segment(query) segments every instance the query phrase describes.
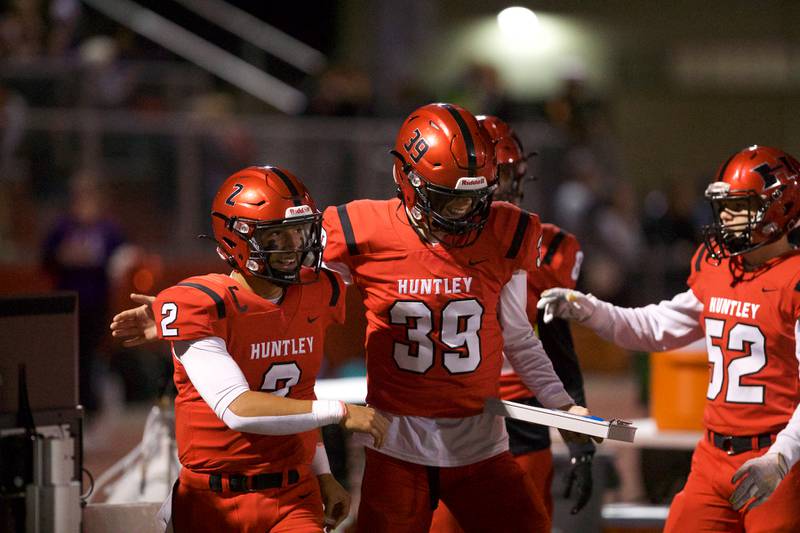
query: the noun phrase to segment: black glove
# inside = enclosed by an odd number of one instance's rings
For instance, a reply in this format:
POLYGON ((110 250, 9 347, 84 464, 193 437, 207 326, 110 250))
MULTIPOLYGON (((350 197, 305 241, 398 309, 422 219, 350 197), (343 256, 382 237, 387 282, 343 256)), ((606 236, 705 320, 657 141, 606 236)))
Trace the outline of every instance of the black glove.
POLYGON ((572 456, 570 460, 570 467, 564 478, 565 488, 563 497, 569 500, 574 486, 576 493, 576 500, 575 505, 571 510, 571 514, 576 514, 585 507, 591 496, 593 487, 592 468, 593 453, 585 453, 572 456))

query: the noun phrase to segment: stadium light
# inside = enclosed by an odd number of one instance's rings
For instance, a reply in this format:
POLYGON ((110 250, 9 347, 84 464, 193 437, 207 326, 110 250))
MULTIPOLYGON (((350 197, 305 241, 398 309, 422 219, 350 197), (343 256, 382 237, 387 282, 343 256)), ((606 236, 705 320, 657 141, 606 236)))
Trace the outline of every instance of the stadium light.
POLYGON ((537 15, 528 8, 515 6, 506 8, 499 12, 497 16, 497 21, 500 28, 503 33, 512 38, 517 38, 527 36, 536 31, 539 23, 537 15))

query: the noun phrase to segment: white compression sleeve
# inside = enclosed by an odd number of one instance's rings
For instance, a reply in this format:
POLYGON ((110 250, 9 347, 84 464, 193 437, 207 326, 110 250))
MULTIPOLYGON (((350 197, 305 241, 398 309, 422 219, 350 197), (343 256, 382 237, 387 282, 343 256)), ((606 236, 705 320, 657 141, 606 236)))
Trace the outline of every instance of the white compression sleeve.
POLYGON ((554 370, 550 359, 547 355, 540 341, 536 336, 528 319, 526 310, 527 300, 527 272, 518 270, 502 290, 498 314, 503 329, 504 347, 504 354, 525 385, 531 390, 545 407, 554 408, 575 403, 566 391, 554 370))
POLYGON ((191 341, 173 341, 173 352, 176 357, 175 364, 182 364, 191 382, 201 396, 220 418, 233 400, 250 389, 245 377, 240 368, 228 352, 225 341, 219 337, 208 337, 191 341))
POLYGON ((663 351, 681 347, 705 337, 698 318, 703 309, 703 304, 690 289, 667 300, 637 308, 622 308, 592 297, 596 306, 591 316, 581 324, 594 330, 597 334, 619 346, 631 350, 652 351, 663 351))
POLYGON ((312 412, 293 415, 242 417, 235 414, 228 407, 239 396, 250 389, 242 371, 228 352, 224 340, 218 337, 208 337, 192 341, 177 341, 173 343, 173 351, 177 359, 176 364, 182 364, 195 388, 204 400, 228 427, 237 431, 273 435, 287 435, 310 430, 325 425, 339 422, 346 414, 346 409, 343 403, 335 400, 312 402, 312 412))
POLYGON ((346 409, 343 402, 335 400, 317 400, 312 402, 312 411, 308 413, 276 416, 254 416, 242 417, 235 414, 229 408, 223 415, 222 420, 232 429, 236 431, 269 435, 287 435, 305 432, 322 426, 339 422, 346 415, 346 409))
MULTIPOLYGON (((785 458, 790 469, 796 463, 800 460, 800 405, 798 405, 786 427, 778 433, 775 443, 770 447, 769 452, 780 452, 785 458)), ((800 363, 800 320, 797 320, 795 327, 796 357, 800 363)))
POLYGON ((321 442, 317 442, 315 453, 312 461, 311 468, 313 474, 317 476, 331 473, 331 470, 326 450, 324 443, 320 441, 321 442))

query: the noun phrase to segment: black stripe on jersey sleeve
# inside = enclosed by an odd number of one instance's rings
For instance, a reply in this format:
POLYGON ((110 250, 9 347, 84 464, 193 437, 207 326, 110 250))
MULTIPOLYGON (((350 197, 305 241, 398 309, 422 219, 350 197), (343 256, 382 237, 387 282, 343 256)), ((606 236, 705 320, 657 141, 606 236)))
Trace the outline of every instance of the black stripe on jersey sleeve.
POLYGON ((703 248, 700 248, 696 255, 695 261, 694 264, 694 270, 695 272, 699 272, 701 268, 703 258, 705 257, 706 253, 707 252, 705 247, 701 247, 703 248))
POLYGON ((332 294, 329 302, 329 306, 334 307, 337 303, 340 296, 341 291, 337 280, 335 275, 330 271, 326 269, 322 269, 322 271, 327 277, 331 285, 332 289, 332 294))
POLYGON ((216 307, 218 318, 222 319, 226 317, 226 311, 224 301, 218 294, 211 289, 201 284, 188 282, 183 282, 178 284, 178 286, 184 286, 197 289, 208 295, 214 302, 216 307))
POLYGON ((529 224, 530 218, 529 214, 525 211, 521 211, 519 220, 518 221, 511 244, 505 257, 508 259, 514 259, 518 254, 522 244, 525 233, 529 224))
POLYGON ((286 174, 281 170, 275 167, 269 167, 284 183, 291 195, 294 205, 297 206, 301 205, 300 193, 286 174))
POLYGON ((543 264, 550 264, 552 261, 558 248, 565 237, 564 231, 559 231, 553 238, 548 247, 547 252, 543 259, 543 264))
POLYGON ((341 222, 342 230, 344 234, 346 245, 350 256, 356 256, 360 254, 356 241, 352 225, 347 210, 346 204, 343 204, 337 207, 337 212, 341 222))

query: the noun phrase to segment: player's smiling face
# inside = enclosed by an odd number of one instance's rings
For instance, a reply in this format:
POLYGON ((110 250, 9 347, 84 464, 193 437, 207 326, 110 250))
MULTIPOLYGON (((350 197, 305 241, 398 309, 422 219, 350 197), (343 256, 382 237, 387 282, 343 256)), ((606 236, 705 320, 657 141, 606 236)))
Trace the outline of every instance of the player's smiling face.
POLYGON ((272 227, 259 231, 254 237, 262 250, 276 252, 269 255, 269 264, 271 268, 287 272, 293 272, 298 268, 301 254, 311 232, 311 224, 295 224, 284 227, 272 227))
POLYGON ((449 219, 458 220, 463 218, 469 214, 474 209, 475 201, 475 197, 469 196, 451 198, 442 208, 440 212, 443 216, 449 219))

